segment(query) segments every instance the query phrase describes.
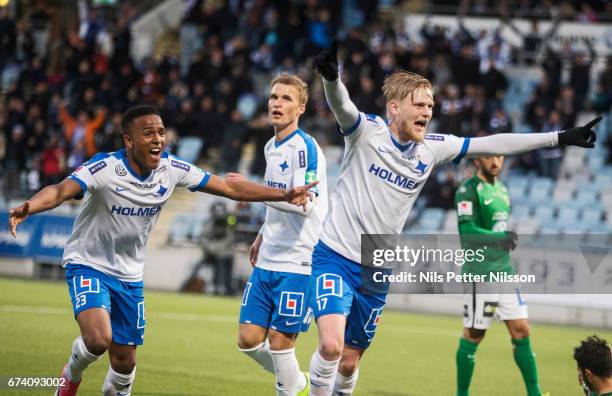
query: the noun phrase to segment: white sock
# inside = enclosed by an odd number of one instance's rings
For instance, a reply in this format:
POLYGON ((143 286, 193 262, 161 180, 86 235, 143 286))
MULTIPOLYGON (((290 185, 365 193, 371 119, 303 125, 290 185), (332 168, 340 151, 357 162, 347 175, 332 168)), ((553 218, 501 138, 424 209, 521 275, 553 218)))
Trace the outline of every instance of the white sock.
POLYGON ((310 366, 310 382, 311 386, 310 391, 310 395, 317 396, 327 396, 331 394, 340 359, 338 359, 331 361, 324 360, 317 349, 312 356, 310 366))
POLYGON ((64 371, 66 376, 71 382, 78 383, 82 378, 82 372, 93 362, 99 359, 101 356, 91 354, 87 349, 83 341, 81 335, 74 340, 72 347, 72 351, 67 365, 64 371))
POLYGON ((298 362, 295 355, 295 348, 291 348, 291 349, 271 351, 271 354, 274 364, 276 380, 276 388, 277 396, 295 396, 298 390, 304 389, 302 385, 301 389, 298 384, 300 378, 305 383, 304 375, 300 371, 298 362))
POLYGON ((334 396, 347 396, 352 394, 356 386, 357 381, 358 377, 359 370, 358 367, 352 375, 347 377, 338 372, 336 376, 334 387, 334 396))
POLYGON ((274 368, 274 364, 270 352, 270 345, 268 340, 266 338, 266 341, 259 345, 253 348, 249 349, 243 349, 239 348, 240 351, 244 353, 250 357, 263 367, 265 370, 274 374, 275 372, 274 368))
POLYGON ((102 391, 103 396, 116 396, 120 391, 122 396, 129 396, 131 392, 132 385, 135 379, 136 369, 135 367, 132 372, 128 374, 123 374, 115 372, 110 366, 103 384, 102 391))

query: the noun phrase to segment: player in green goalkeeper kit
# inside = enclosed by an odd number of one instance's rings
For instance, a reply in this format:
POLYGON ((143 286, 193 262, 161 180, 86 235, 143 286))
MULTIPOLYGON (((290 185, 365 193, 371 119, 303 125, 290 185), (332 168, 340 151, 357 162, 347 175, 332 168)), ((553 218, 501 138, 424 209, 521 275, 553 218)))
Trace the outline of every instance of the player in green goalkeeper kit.
MULTIPOLYGON (((508 225, 510 206, 508 191, 502 182, 498 180, 504 161, 504 156, 492 156, 474 159, 478 169, 474 176, 463 183, 456 192, 455 199, 457 210, 459 231, 463 249, 481 249, 486 246, 483 261, 474 260, 466 262, 462 269, 464 274, 484 275, 492 272, 513 274, 509 253, 517 244, 517 235, 510 231, 508 225)), ((499 290, 493 290, 493 284, 472 283, 469 292, 464 293, 464 331, 456 353, 457 375, 457 396, 467 396, 475 362, 475 353, 495 315, 505 322, 511 336, 515 361, 521 372, 529 396, 542 395, 538 382, 536 363, 530 344, 526 303, 517 287, 512 294, 499 294, 499 290)))

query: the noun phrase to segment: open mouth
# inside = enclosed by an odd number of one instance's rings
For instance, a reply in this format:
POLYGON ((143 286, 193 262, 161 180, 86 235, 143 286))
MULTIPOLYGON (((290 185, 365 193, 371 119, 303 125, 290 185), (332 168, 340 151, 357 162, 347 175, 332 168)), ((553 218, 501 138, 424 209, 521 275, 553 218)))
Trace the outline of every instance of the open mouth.
POLYGON ((278 117, 282 116, 283 114, 282 112, 277 110, 273 110, 271 113, 271 114, 274 118, 275 116, 278 117))
POLYGON ((159 148, 154 148, 150 150, 149 153, 154 160, 159 160, 161 153, 161 149, 159 148))
POLYGON ((419 120, 415 122, 415 125, 422 128, 425 128, 427 124, 427 121, 423 120, 419 120))

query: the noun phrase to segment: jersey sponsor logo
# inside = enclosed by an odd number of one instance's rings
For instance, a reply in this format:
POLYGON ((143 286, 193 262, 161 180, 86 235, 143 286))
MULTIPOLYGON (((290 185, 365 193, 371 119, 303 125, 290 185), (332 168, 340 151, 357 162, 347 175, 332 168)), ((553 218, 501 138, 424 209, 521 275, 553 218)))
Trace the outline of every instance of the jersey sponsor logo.
POLYGON ((73 277, 73 286, 75 297, 79 296, 86 293, 99 293, 99 279, 95 278, 87 277, 81 275, 73 277))
POLYGON ((124 207, 113 205, 111 209, 111 213, 113 214, 127 216, 132 216, 141 217, 152 216, 157 214, 161 211, 162 207, 161 205, 156 206, 152 207, 141 207, 137 208, 131 207, 124 207))
POLYGON ((248 299, 251 287, 252 287, 252 283, 251 282, 247 282, 243 293, 241 304, 241 306, 246 306, 247 304, 248 299))
POLYGON ((508 218, 508 213, 506 212, 494 212, 492 216, 492 219, 495 221, 500 221, 507 220, 508 218))
POLYGON ((185 163, 174 160, 171 160, 171 166, 175 167, 176 168, 181 169, 187 172, 189 172, 191 166, 185 163))
POLYGON ((379 146, 378 147, 378 151, 382 152, 383 153, 391 153, 391 151, 387 148, 381 145, 379 146))
POLYGON ((164 165, 160 167, 155 171, 158 173, 162 173, 167 172, 167 165, 164 165))
POLYGON ((101 161, 88 168, 89 171, 92 175, 99 171, 107 166, 107 164, 105 161, 101 161))
POLYGON ((341 277, 337 274, 331 273, 324 273, 326 274, 319 275, 317 279, 316 296, 317 299, 328 296, 333 296, 342 297, 342 281, 341 277))
POLYGON ((127 171, 123 166, 122 164, 118 164, 115 168, 115 173, 119 176, 123 176, 127 175, 127 171))
POLYGON ((277 182, 269 180, 266 180, 266 184, 270 187, 278 188, 283 189, 287 189, 287 184, 285 183, 277 182))
POLYGON ((153 183, 140 183, 132 181, 130 181, 130 184, 138 188, 145 189, 151 189, 158 185, 158 183, 157 182, 153 183))
POLYGON ((471 201, 461 201, 457 204, 457 208, 458 216, 464 215, 471 216, 473 213, 473 205, 471 201))
MULTIPOLYGON (((301 317, 303 312, 304 293, 298 292, 293 292, 283 291, 281 295, 279 307, 279 314, 284 316, 295 317, 301 317)), ((296 324, 301 322, 299 320, 296 324)))
POLYGON ((300 150, 298 153, 299 161, 299 167, 302 168, 306 167, 306 161, 305 152, 304 150, 300 150))
POLYGON ((419 183, 414 180, 404 176, 394 174, 393 172, 382 167, 379 167, 374 164, 370 165, 369 172, 382 179, 389 183, 396 185, 409 190, 413 190, 418 187, 419 183))
MULTIPOLYGON (((368 320, 364 326, 364 329, 366 333, 374 333, 376 330, 379 323, 381 319, 382 312, 382 308, 373 308, 370 315, 368 320)), ((369 337, 372 337, 372 334, 368 334, 369 337)))
POLYGON ((445 139, 445 137, 441 135, 427 134, 425 137, 425 139, 439 141, 444 141, 445 139))

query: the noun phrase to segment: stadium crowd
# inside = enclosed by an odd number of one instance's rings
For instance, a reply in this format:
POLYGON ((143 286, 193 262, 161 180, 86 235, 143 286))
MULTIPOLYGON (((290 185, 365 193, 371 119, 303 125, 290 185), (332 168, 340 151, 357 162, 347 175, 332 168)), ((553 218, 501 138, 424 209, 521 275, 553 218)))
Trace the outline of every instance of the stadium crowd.
MULTIPOLYGON (((156 104, 169 131, 169 151, 175 151, 181 137, 196 136, 204 141, 203 159, 216 152, 214 166, 221 172, 236 170, 245 143, 254 140, 257 154, 250 171, 260 176, 265 168, 263 146, 272 134, 265 113, 267 83, 273 75, 283 72, 296 73, 311 84, 311 99, 301 125, 324 145, 341 144, 334 120, 324 100, 320 84, 310 67, 309 57, 330 45, 333 37, 340 37, 343 78, 355 103, 363 112, 382 114, 384 102, 379 88, 385 76, 397 68, 412 70, 432 80, 437 88, 433 131, 468 136, 517 131, 559 130, 575 124, 577 111, 587 108, 600 112, 609 111, 612 95, 612 58, 594 83, 589 79, 596 54, 587 41, 588 53, 568 46, 557 53, 546 44, 551 32, 539 33, 536 21, 533 31, 523 36, 523 48, 514 48, 499 34, 499 30, 472 32, 462 23, 456 32, 426 21, 415 38, 408 35, 403 23, 380 17, 395 1, 366 2, 313 0, 302 2, 190 0, 187 4, 180 30, 180 53, 164 53, 158 58, 148 57, 138 64, 130 57, 131 25, 138 17, 137 11, 127 3, 109 8, 88 7, 86 1, 79 1, 80 20, 61 34, 58 40, 50 40, 48 33, 53 8, 40 1, 31 10, 18 18, 9 15, 7 8, 0 7, 0 71, 3 94, 0 109, 0 159, 4 196, 29 193, 61 179, 97 151, 112 151, 123 147, 119 122, 121 113, 132 104, 156 104), (506 67, 540 51, 544 54, 535 58, 544 72, 544 79, 534 90, 531 101, 525 106, 524 119, 516 126, 502 103, 508 86, 506 67), (61 48, 62 60, 51 59, 55 47, 61 48), (562 79, 562 68, 569 67, 569 79, 562 79)), ((538 170, 543 175, 555 177, 562 153, 559 149, 550 149, 516 159, 514 166, 538 170)), ((452 192, 459 182, 453 172, 443 171, 428 189, 428 197, 439 207, 452 207, 452 192)), ((527 2, 531 10, 548 9, 549 1, 525 1, 516 11, 519 15, 527 2)), ((485 1, 464 2, 462 9, 478 13, 485 1)), ((591 15, 583 5, 577 19, 591 15)), ((499 24, 512 23, 507 13, 503 14, 499 24)), ((558 18, 558 13, 542 17, 558 18)))

